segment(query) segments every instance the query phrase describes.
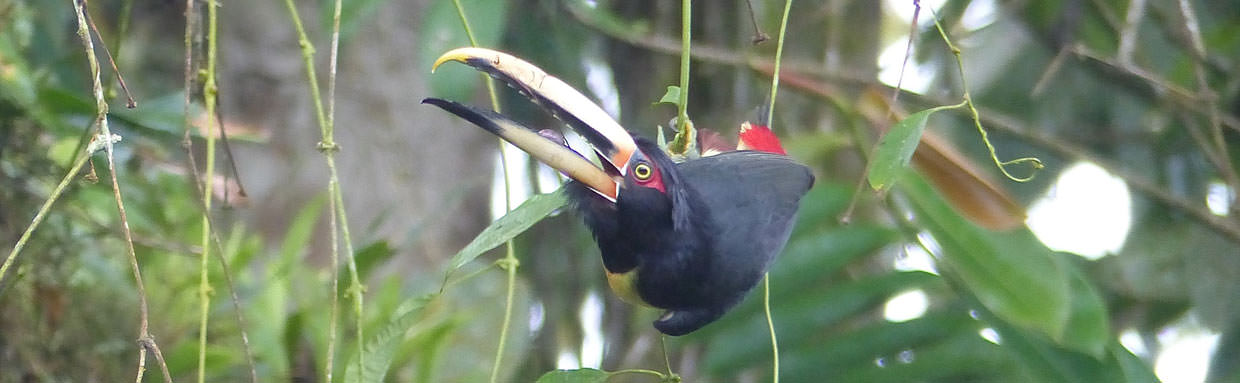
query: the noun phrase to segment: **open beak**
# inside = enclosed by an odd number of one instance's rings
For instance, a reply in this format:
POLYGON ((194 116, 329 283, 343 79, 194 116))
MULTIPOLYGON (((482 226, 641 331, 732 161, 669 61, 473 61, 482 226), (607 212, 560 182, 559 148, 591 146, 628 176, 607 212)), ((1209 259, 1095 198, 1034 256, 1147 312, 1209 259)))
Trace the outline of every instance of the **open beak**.
POLYGON ((632 136, 603 110, 574 88, 530 63, 505 53, 482 48, 459 48, 450 51, 438 58, 432 67, 432 71, 443 63, 450 61, 461 62, 504 82, 539 105, 564 122, 586 139, 600 157, 603 167, 599 169, 570 149, 539 135, 532 130, 496 112, 445 100, 430 98, 422 100, 461 117, 515 145, 540 161, 583 183, 610 200, 615 201, 622 178, 627 171, 627 164, 637 147, 632 136))
POLYGON ((616 199, 619 185, 617 180, 600 169, 574 151, 540 135, 527 127, 498 113, 451 101, 427 97, 422 103, 434 105, 454 114, 496 135, 519 148, 541 162, 564 173, 570 177, 586 185, 596 192, 612 201, 616 199))
POLYGON ((432 67, 432 71, 445 62, 452 61, 461 62, 502 81, 541 106, 583 136, 600 155, 603 161, 621 175, 625 173, 625 166, 636 147, 633 139, 624 128, 597 105, 581 93, 556 77, 549 75, 537 66, 506 53, 483 48, 466 47, 452 50, 439 57, 432 67))

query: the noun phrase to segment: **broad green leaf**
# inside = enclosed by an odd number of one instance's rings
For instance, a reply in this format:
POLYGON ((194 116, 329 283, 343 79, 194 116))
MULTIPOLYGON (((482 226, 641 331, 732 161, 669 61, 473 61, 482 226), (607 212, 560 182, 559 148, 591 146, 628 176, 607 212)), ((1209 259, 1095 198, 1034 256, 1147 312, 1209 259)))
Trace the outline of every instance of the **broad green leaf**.
POLYGON ((1072 302, 1069 273, 1057 261, 1054 254, 1025 229, 1001 233, 992 232, 976 226, 959 215, 922 179, 909 172, 905 177, 904 189, 919 223, 931 233, 942 254, 937 260, 963 282, 965 288, 977 297, 981 304, 1001 318, 1025 328, 1033 329, 1053 339, 1062 339, 1071 316, 1072 302))
POLYGON ((460 337, 454 337, 460 321, 449 320, 439 324, 428 330, 424 331, 403 347, 397 348, 396 358, 391 362, 399 366, 416 363, 418 367, 416 371, 417 377, 413 382, 437 382, 435 378, 437 371, 441 369, 440 359, 445 355, 444 351, 449 349, 452 342, 459 341, 460 337))
POLYGON ((976 335, 981 322, 970 318, 964 310, 952 310, 948 312, 941 310, 904 322, 878 321, 866 327, 840 334, 834 334, 826 340, 813 342, 800 347, 786 347, 781 356, 782 369, 789 372, 788 381, 835 381, 821 374, 840 375, 859 366, 872 366, 877 357, 897 358, 903 352, 918 353, 958 334, 976 335), (792 374, 797 371, 812 373, 816 376, 799 376, 792 374))
POLYGON ((493 222, 452 258, 449 268, 449 273, 457 269, 476 258, 483 253, 500 245, 512 239, 546 217, 554 211, 567 203, 567 198, 562 188, 554 192, 535 195, 502 217, 493 222))
POLYGON ((536 383, 606 383, 610 374, 600 370, 587 368, 572 370, 554 370, 546 373, 539 378, 536 383))
MULTIPOLYGON (((1107 367, 1114 370, 1118 370, 1119 374, 1122 378, 1118 381, 1136 383, 1153 383, 1160 382, 1160 380, 1151 369, 1151 366, 1145 362, 1139 357, 1133 354, 1126 348, 1117 342, 1113 342, 1107 348, 1113 359, 1107 367)), ((1206 379, 1213 381, 1214 377, 1212 372, 1206 379)))
MULTIPOLYGON (((469 46, 470 42, 461 23, 461 18, 452 0, 436 0, 431 2, 421 20, 422 27, 416 36, 422 41, 415 43, 420 49, 419 60, 428 73, 434 60, 442 54, 452 49, 469 46)), ((499 0, 460 0, 461 5, 468 18, 479 47, 495 47, 505 26, 508 2, 499 0)), ((467 100, 472 98, 484 75, 465 65, 442 65, 433 76, 429 77, 431 93, 436 97, 454 100, 467 100)))
POLYGON ((870 363, 860 364, 839 373, 839 377, 829 381, 838 382, 897 382, 972 381, 975 377, 982 376, 987 378, 982 381, 1009 382, 1022 382, 1018 369, 1012 368, 1012 360, 1001 351, 1002 347, 986 340, 974 333, 956 332, 951 338, 913 350, 902 353, 879 355, 870 363))
POLYGON ((805 287, 834 276, 845 266, 864 256, 872 254, 879 249, 893 242, 899 236, 896 232, 884 227, 860 225, 844 226, 815 235, 811 235, 791 240, 770 270, 772 281, 772 297, 780 297, 786 294, 799 295, 805 287))
POLYGON ((420 297, 412 298, 404 302, 393 317, 384 327, 371 335, 363 349, 366 356, 364 365, 358 370, 358 355, 354 355, 346 368, 345 383, 383 382, 397 348, 406 339, 406 333, 420 318, 421 309, 435 297, 429 294, 420 297))
POLYGON ((852 194, 853 186, 821 180, 815 184, 801 201, 797 214, 797 220, 791 236, 793 242, 806 235, 816 234, 825 230, 833 230, 841 225, 839 218, 848 206, 852 194))
POLYGON ((898 176, 902 175, 919 143, 930 115, 947 107, 937 107, 915 113, 898 122, 881 138, 874 152, 872 162, 869 167, 868 180, 872 188, 879 191, 885 190, 895 183, 898 176))
MULTIPOLYGON (((868 278, 818 291, 808 291, 793 300, 781 301, 772 307, 772 313, 780 340, 780 347, 796 347, 807 342, 814 343, 816 334, 853 316, 874 308, 899 292, 928 285, 940 281, 934 274, 917 271, 891 273, 868 278)), ((752 313, 739 318, 733 313, 724 316, 721 320, 685 337, 691 339, 719 334, 707 349, 703 361, 707 370, 733 372, 743 368, 746 364, 769 358, 770 353, 767 323, 763 315, 752 313)), ((758 299, 760 294, 750 294, 758 299)))
POLYGON ((675 105, 679 105, 681 94, 681 89, 677 86, 668 86, 666 92, 660 99, 656 104, 665 103, 675 105))
MULTIPOLYGON (((984 308, 975 311, 985 321, 999 334, 999 342, 1004 350, 1012 354, 1015 360, 1022 364, 1026 374, 1030 380, 1038 382, 1094 382, 1103 383, 1158 382, 1157 378, 1146 364, 1142 362, 1116 341, 1112 339, 1106 346, 1106 352, 1101 357, 1088 355, 1056 345, 1044 335, 1014 326, 1006 321, 995 317, 994 313, 984 308)), ((965 293, 966 299, 975 301, 976 297, 965 293)))
POLYGON ((1069 321, 1061 338, 1056 341, 1069 348, 1100 358, 1105 355, 1107 346, 1111 338, 1108 315, 1105 303, 1099 293, 1083 271, 1073 265, 1066 265, 1070 281, 1072 305, 1069 321))

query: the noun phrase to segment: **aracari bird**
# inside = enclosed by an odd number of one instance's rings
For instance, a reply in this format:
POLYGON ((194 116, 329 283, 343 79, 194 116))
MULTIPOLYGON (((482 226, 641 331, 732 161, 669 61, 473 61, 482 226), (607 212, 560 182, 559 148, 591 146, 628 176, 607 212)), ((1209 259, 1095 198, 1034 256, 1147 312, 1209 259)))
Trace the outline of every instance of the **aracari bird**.
POLYGON ((600 169, 561 142, 556 142, 494 111, 435 98, 422 100, 454 114, 498 136, 573 179, 567 187, 569 198, 597 240, 610 288, 626 302, 667 310, 653 325, 667 335, 684 335, 715 321, 744 297, 757 283, 788 240, 799 203, 814 181, 810 170, 785 155, 776 138, 765 126, 743 124, 738 150, 676 163, 651 140, 631 135, 599 107, 570 86, 529 63, 502 52, 478 48, 459 48, 443 54, 433 67, 449 61, 461 62, 503 81, 544 108, 585 138, 600 158, 600 169))

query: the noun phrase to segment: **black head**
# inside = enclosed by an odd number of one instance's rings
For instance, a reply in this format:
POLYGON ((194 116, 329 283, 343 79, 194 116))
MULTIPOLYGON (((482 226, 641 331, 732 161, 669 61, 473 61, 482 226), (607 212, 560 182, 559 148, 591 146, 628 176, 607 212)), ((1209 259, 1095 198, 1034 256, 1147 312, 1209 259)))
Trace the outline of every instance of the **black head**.
POLYGON ((693 207, 692 191, 684 184, 676 163, 651 141, 637 136, 635 140, 637 147, 627 165, 627 171, 620 185, 615 202, 608 200, 581 183, 574 182, 569 189, 571 198, 600 245, 606 268, 612 272, 624 272, 638 265, 638 255, 661 252, 667 249, 680 246, 674 242, 692 230, 692 216, 700 210, 693 207))

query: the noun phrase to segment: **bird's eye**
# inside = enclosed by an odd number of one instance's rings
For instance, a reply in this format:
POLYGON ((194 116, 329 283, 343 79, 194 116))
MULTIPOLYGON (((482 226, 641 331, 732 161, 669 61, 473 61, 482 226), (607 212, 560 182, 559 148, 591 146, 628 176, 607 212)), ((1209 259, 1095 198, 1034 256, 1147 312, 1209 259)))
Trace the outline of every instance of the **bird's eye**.
POLYGON ((634 175, 637 179, 641 181, 645 181, 649 179, 652 175, 652 170, 650 166, 644 163, 638 163, 634 168, 634 175))

